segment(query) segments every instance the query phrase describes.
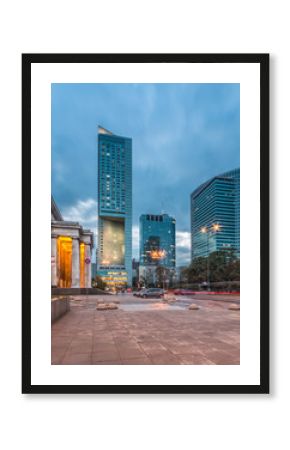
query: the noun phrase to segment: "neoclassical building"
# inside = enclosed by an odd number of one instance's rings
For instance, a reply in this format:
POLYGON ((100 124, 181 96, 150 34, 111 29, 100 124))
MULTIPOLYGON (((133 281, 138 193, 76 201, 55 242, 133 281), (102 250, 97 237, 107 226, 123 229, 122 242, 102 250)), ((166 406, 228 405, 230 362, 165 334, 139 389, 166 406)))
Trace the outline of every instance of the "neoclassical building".
POLYGON ((76 222, 64 221, 62 216, 52 196, 51 201, 51 286, 54 288, 91 288, 91 256, 93 245, 93 233, 89 230, 84 229, 76 222))

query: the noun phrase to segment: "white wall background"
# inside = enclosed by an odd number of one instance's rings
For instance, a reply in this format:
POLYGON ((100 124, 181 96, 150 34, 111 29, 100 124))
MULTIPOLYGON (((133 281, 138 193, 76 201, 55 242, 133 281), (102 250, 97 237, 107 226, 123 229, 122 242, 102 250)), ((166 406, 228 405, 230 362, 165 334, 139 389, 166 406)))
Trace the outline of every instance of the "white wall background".
POLYGON ((289 174, 289 84, 290 76, 287 2, 282 0, 258 2, 246 0, 238 3, 228 0, 161 2, 149 0, 142 2, 125 0, 119 1, 58 1, 43 2, 27 0, 7 2, 1 9, 0 41, 1 45, 0 97, 1 143, 1 192, 2 196, 1 287, 1 401, 2 414, 0 440, 4 449, 17 448, 40 449, 65 448, 75 449, 94 447, 104 450, 118 448, 134 449, 163 448, 234 449, 254 448, 271 449, 280 445, 285 449, 289 440, 288 428, 289 414, 289 296, 287 287, 289 260, 289 240, 287 232, 289 220, 289 174), (21 364, 20 346, 21 338, 20 233, 21 215, 20 192, 21 162, 21 52, 271 52, 271 162, 272 192, 271 233, 272 298, 271 315, 271 396, 218 395, 174 396, 109 396, 21 395, 21 364))

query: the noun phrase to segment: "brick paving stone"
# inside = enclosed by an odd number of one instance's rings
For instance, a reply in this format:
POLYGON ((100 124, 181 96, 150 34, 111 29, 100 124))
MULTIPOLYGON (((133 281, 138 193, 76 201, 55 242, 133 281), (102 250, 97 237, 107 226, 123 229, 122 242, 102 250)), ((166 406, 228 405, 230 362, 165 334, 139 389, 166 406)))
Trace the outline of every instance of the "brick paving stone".
POLYGON ((101 353, 108 352, 117 352, 117 348, 115 343, 100 343, 96 341, 97 342, 93 342, 92 352, 96 353, 97 352, 103 352, 101 353))
POLYGON ((169 346, 171 352, 175 355, 187 354, 190 355, 194 353, 199 353, 200 351, 200 350, 197 345, 192 344, 194 345, 186 344, 188 345, 175 345, 169 346))
POLYGON ((147 355, 150 356, 159 355, 163 353, 167 353, 167 350, 165 346, 160 343, 156 342, 152 342, 150 343, 146 343, 140 344, 140 346, 147 355))
POLYGON ((116 351, 107 351, 103 352, 93 352, 91 356, 92 364, 98 364, 98 362, 113 361, 111 360, 120 361, 121 359, 119 353, 116 351))
POLYGON ((58 365, 62 364, 62 362, 67 351, 67 348, 52 348, 51 357, 51 364, 54 365, 58 365))
POLYGON ((141 349, 137 348, 122 348, 118 347, 118 349, 120 356, 122 360, 136 359, 146 357, 146 355, 141 349))
POLYGON ((93 336, 93 342, 106 343, 113 343, 114 341, 114 337, 110 334, 98 333, 94 333, 93 336))
POLYGON ((102 361, 92 362, 93 365, 121 365, 125 364, 120 360, 116 359, 109 361, 102 361))
POLYGON ((157 354, 151 357, 152 363, 155 365, 180 365, 180 362, 179 358, 173 355, 169 352, 164 352, 160 354, 157 354))
POLYGON ((91 354, 92 352, 92 341, 79 341, 76 339, 74 339, 70 345, 67 351, 73 354, 81 354, 79 353, 86 354, 91 354))
POLYGON ((72 341, 73 337, 72 336, 66 337, 68 336, 53 336, 51 342, 52 346, 53 346, 56 348, 64 347, 68 347, 72 341))
MULTIPOLYGON (((118 310, 110 311, 96 311, 96 303, 99 297, 93 296, 85 298, 80 296, 75 298, 71 306, 71 311, 55 322, 52 326, 52 364, 106 364, 110 365, 187 364, 228 364, 240 364, 240 311, 229 311, 226 301, 215 301, 204 294, 192 300, 200 306, 199 311, 189 311, 186 307, 182 309, 173 309, 169 306, 151 299, 142 303, 142 310, 130 310, 127 305, 139 303, 132 295, 117 296, 120 302, 118 310), (122 303, 126 303, 126 310, 122 310, 122 303)), ((236 296, 231 302, 239 302, 236 296)))
POLYGON ((239 353, 235 354, 237 355, 227 353, 220 350, 213 350, 215 349, 208 351, 206 354, 206 358, 210 360, 213 364, 220 365, 235 365, 239 364, 239 353))
POLYGON ((214 363, 205 356, 200 353, 195 353, 197 354, 187 355, 189 354, 183 355, 178 355, 178 358, 181 362, 181 364, 188 365, 214 365, 214 363))

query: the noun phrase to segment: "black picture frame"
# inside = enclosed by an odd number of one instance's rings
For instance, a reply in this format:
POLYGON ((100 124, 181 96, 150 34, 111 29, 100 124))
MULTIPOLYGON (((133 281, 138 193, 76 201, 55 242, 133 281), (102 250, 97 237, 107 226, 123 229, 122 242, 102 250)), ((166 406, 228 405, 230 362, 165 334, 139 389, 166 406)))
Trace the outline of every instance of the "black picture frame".
POLYGON ((269 393, 269 58, 269 54, 22 54, 22 61, 22 393, 44 393, 51 394, 55 393, 80 394, 213 394, 248 394, 269 393), (260 384, 256 385, 113 385, 32 385, 31 380, 31 67, 32 63, 143 63, 204 63, 208 64, 223 63, 258 63, 260 67, 260 222, 260 334, 260 384))

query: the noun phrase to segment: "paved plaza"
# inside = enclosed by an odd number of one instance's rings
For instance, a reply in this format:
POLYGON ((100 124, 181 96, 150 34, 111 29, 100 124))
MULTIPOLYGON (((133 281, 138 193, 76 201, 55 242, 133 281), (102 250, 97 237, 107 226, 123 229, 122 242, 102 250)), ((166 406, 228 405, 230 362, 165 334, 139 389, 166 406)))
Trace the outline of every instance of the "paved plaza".
POLYGON ((191 298, 184 298, 178 297, 174 303, 168 304, 161 300, 146 300, 135 298, 130 294, 114 296, 82 296, 71 298, 71 310, 52 325, 52 364, 60 365, 88 365, 92 364, 113 365, 179 365, 183 364, 202 365, 236 365, 240 363, 240 311, 228 309, 233 304, 239 305, 239 296, 210 296, 205 294, 197 295, 191 298), (95 308, 100 300, 107 302, 119 301, 118 309, 114 310, 100 311, 95 308), (198 306, 197 310, 187 309, 193 303, 198 306))

